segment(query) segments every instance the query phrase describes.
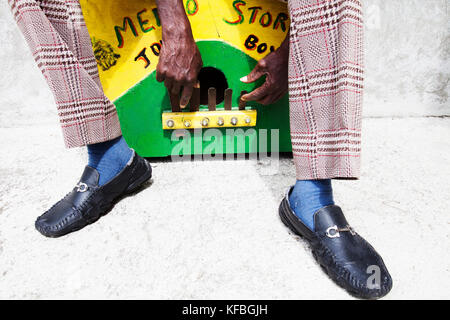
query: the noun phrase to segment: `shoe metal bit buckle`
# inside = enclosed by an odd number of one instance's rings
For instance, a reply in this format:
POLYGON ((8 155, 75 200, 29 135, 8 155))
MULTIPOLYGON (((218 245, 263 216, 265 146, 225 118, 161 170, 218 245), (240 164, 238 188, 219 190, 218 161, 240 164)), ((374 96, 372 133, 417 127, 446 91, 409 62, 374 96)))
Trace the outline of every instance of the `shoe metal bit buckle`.
POLYGON ((78 192, 83 193, 87 191, 88 189, 88 185, 84 183, 80 182, 76 185, 77 191, 78 192))
POLYGON ((327 237, 332 238, 338 238, 340 237, 339 228, 336 226, 334 226, 327 229, 326 232, 327 237))
POLYGON ((340 236, 340 232, 349 232, 352 234, 350 235, 355 235, 356 233, 352 227, 348 226, 344 228, 339 229, 336 225, 331 227, 326 230, 326 236, 330 238, 339 238, 340 236))

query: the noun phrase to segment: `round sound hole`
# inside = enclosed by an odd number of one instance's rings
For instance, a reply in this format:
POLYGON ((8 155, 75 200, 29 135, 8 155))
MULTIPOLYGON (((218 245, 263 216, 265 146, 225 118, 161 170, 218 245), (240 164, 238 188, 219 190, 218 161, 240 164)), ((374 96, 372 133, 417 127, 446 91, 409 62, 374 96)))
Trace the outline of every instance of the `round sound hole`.
POLYGON ((218 105, 224 101, 224 97, 225 91, 228 87, 228 83, 225 76, 223 72, 216 68, 212 67, 205 67, 200 70, 199 76, 198 74, 198 79, 200 83, 200 105, 208 105, 208 89, 212 87, 216 89, 216 93, 217 103, 218 105))

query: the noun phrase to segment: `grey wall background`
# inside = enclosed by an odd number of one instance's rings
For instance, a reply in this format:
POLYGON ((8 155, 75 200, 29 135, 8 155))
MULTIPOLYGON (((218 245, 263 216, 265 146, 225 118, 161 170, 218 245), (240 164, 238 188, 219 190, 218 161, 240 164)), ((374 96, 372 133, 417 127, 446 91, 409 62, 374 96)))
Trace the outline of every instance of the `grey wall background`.
MULTIPOLYGON (((365 117, 410 117, 450 115, 449 95, 450 91, 449 81, 450 71, 450 0, 363 0, 366 18, 366 88, 364 113, 365 117)), ((52 97, 41 74, 34 63, 26 45, 12 18, 6 0, 0 0, 0 30, 2 35, 0 45, 0 126, 5 127, 41 123, 54 123, 57 119, 52 97)))

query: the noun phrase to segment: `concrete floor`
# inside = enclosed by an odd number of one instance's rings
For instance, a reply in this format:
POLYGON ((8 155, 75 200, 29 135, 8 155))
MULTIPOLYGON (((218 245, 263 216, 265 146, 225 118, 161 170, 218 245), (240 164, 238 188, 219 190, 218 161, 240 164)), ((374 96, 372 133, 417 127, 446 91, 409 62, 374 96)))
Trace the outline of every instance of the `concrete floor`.
MULTIPOLYGON (((310 298, 319 299, 351 298, 323 274, 304 243, 288 232, 278 219, 277 208, 286 188, 294 182, 294 168, 291 159, 282 159, 276 173, 267 170, 267 162, 245 161, 204 161, 184 163, 155 162, 153 183, 137 195, 123 199, 105 218, 81 231, 60 239, 45 239, 34 228, 34 220, 74 186, 87 159, 84 150, 64 150, 59 126, 55 122, 41 126, 25 125, 9 126, 4 121, 0 127, 0 233, 0 298, 99 298, 298 299, 310 298)), ((387 299, 449 298, 450 286, 450 218, 449 214, 450 140, 450 118, 370 118, 364 120, 364 144, 363 175, 360 181, 334 183, 337 202, 343 207, 349 221, 382 255, 394 278, 394 287, 387 299)))

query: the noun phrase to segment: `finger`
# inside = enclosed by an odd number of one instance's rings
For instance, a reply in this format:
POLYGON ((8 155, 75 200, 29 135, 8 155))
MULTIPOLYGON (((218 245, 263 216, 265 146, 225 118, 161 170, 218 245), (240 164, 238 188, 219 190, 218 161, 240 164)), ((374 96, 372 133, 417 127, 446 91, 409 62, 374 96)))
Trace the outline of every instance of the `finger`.
POLYGON ((175 95, 176 94, 180 95, 179 94, 181 89, 181 85, 180 82, 174 81, 172 85, 171 92, 171 93, 175 95))
POLYGON ((191 98, 193 92, 193 88, 194 88, 193 84, 188 84, 184 86, 183 89, 180 102, 181 108, 185 108, 189 102, 191 98))
POLYGON ((169 78, 166 78, 164 82, 165 85, 168 91, 172 108, 172 109, 174 112, 178 110, 180 108, 179 101, 179 95, 177 94, 173 94, 172 92, 173 84, 173 80, 169 78))
POLYGON ((158 82, 162 82, 166 79, 165 78, 164 74, 161 73, 157 71, 156 75, 156 79, 158 82))
POLYGON ((260 66, 259 63, 250 73, 250 74, 240 79, 241 82, 248 83, 252 83, 259 79, 260 78, 265 74, 263 70, 260 66))
POLYGON ((281 91, 280 94, 278 94, 276 98, 272 101, 272 104, 278 102, 280 100, 286 95, 287 91, 287 90, 285 91, 281 91))
POLYGON ((181 111, 180 106, 180 98, 179 94, 177 94, 169 93, 172 109, 173 112, 177 112, 181 111))
POLYGON ((265 97, 267 95, 268 95, 270 87, 269 86, 266 81, 262 86, 247 94, 243 96, 242 97, 241 99, 245 101, 258 101, 265 97))
POLYGON ((169 78, 166 77, 164 81, 164 84, 169 93, 173 92, 172 91, 173 83, 173 79, 169 78))
POLYGON ((281 99, 284 96, 286 92, 282 91, 274 91, 270 94, 269 94, 264 98, 260 101, 257 101, 260 103, 264 105, 270 105, 275 103, 281 99))
POLYGON ((165 73, 160 70, 159 65, 157 66, 156 79, 159 82, 163 82, 165 79, 165 73))
POLYGON ((269 105, 273 103, 274 97, 273 95, 268 95, 259 100, 257 102, 263 105, 269 105))

